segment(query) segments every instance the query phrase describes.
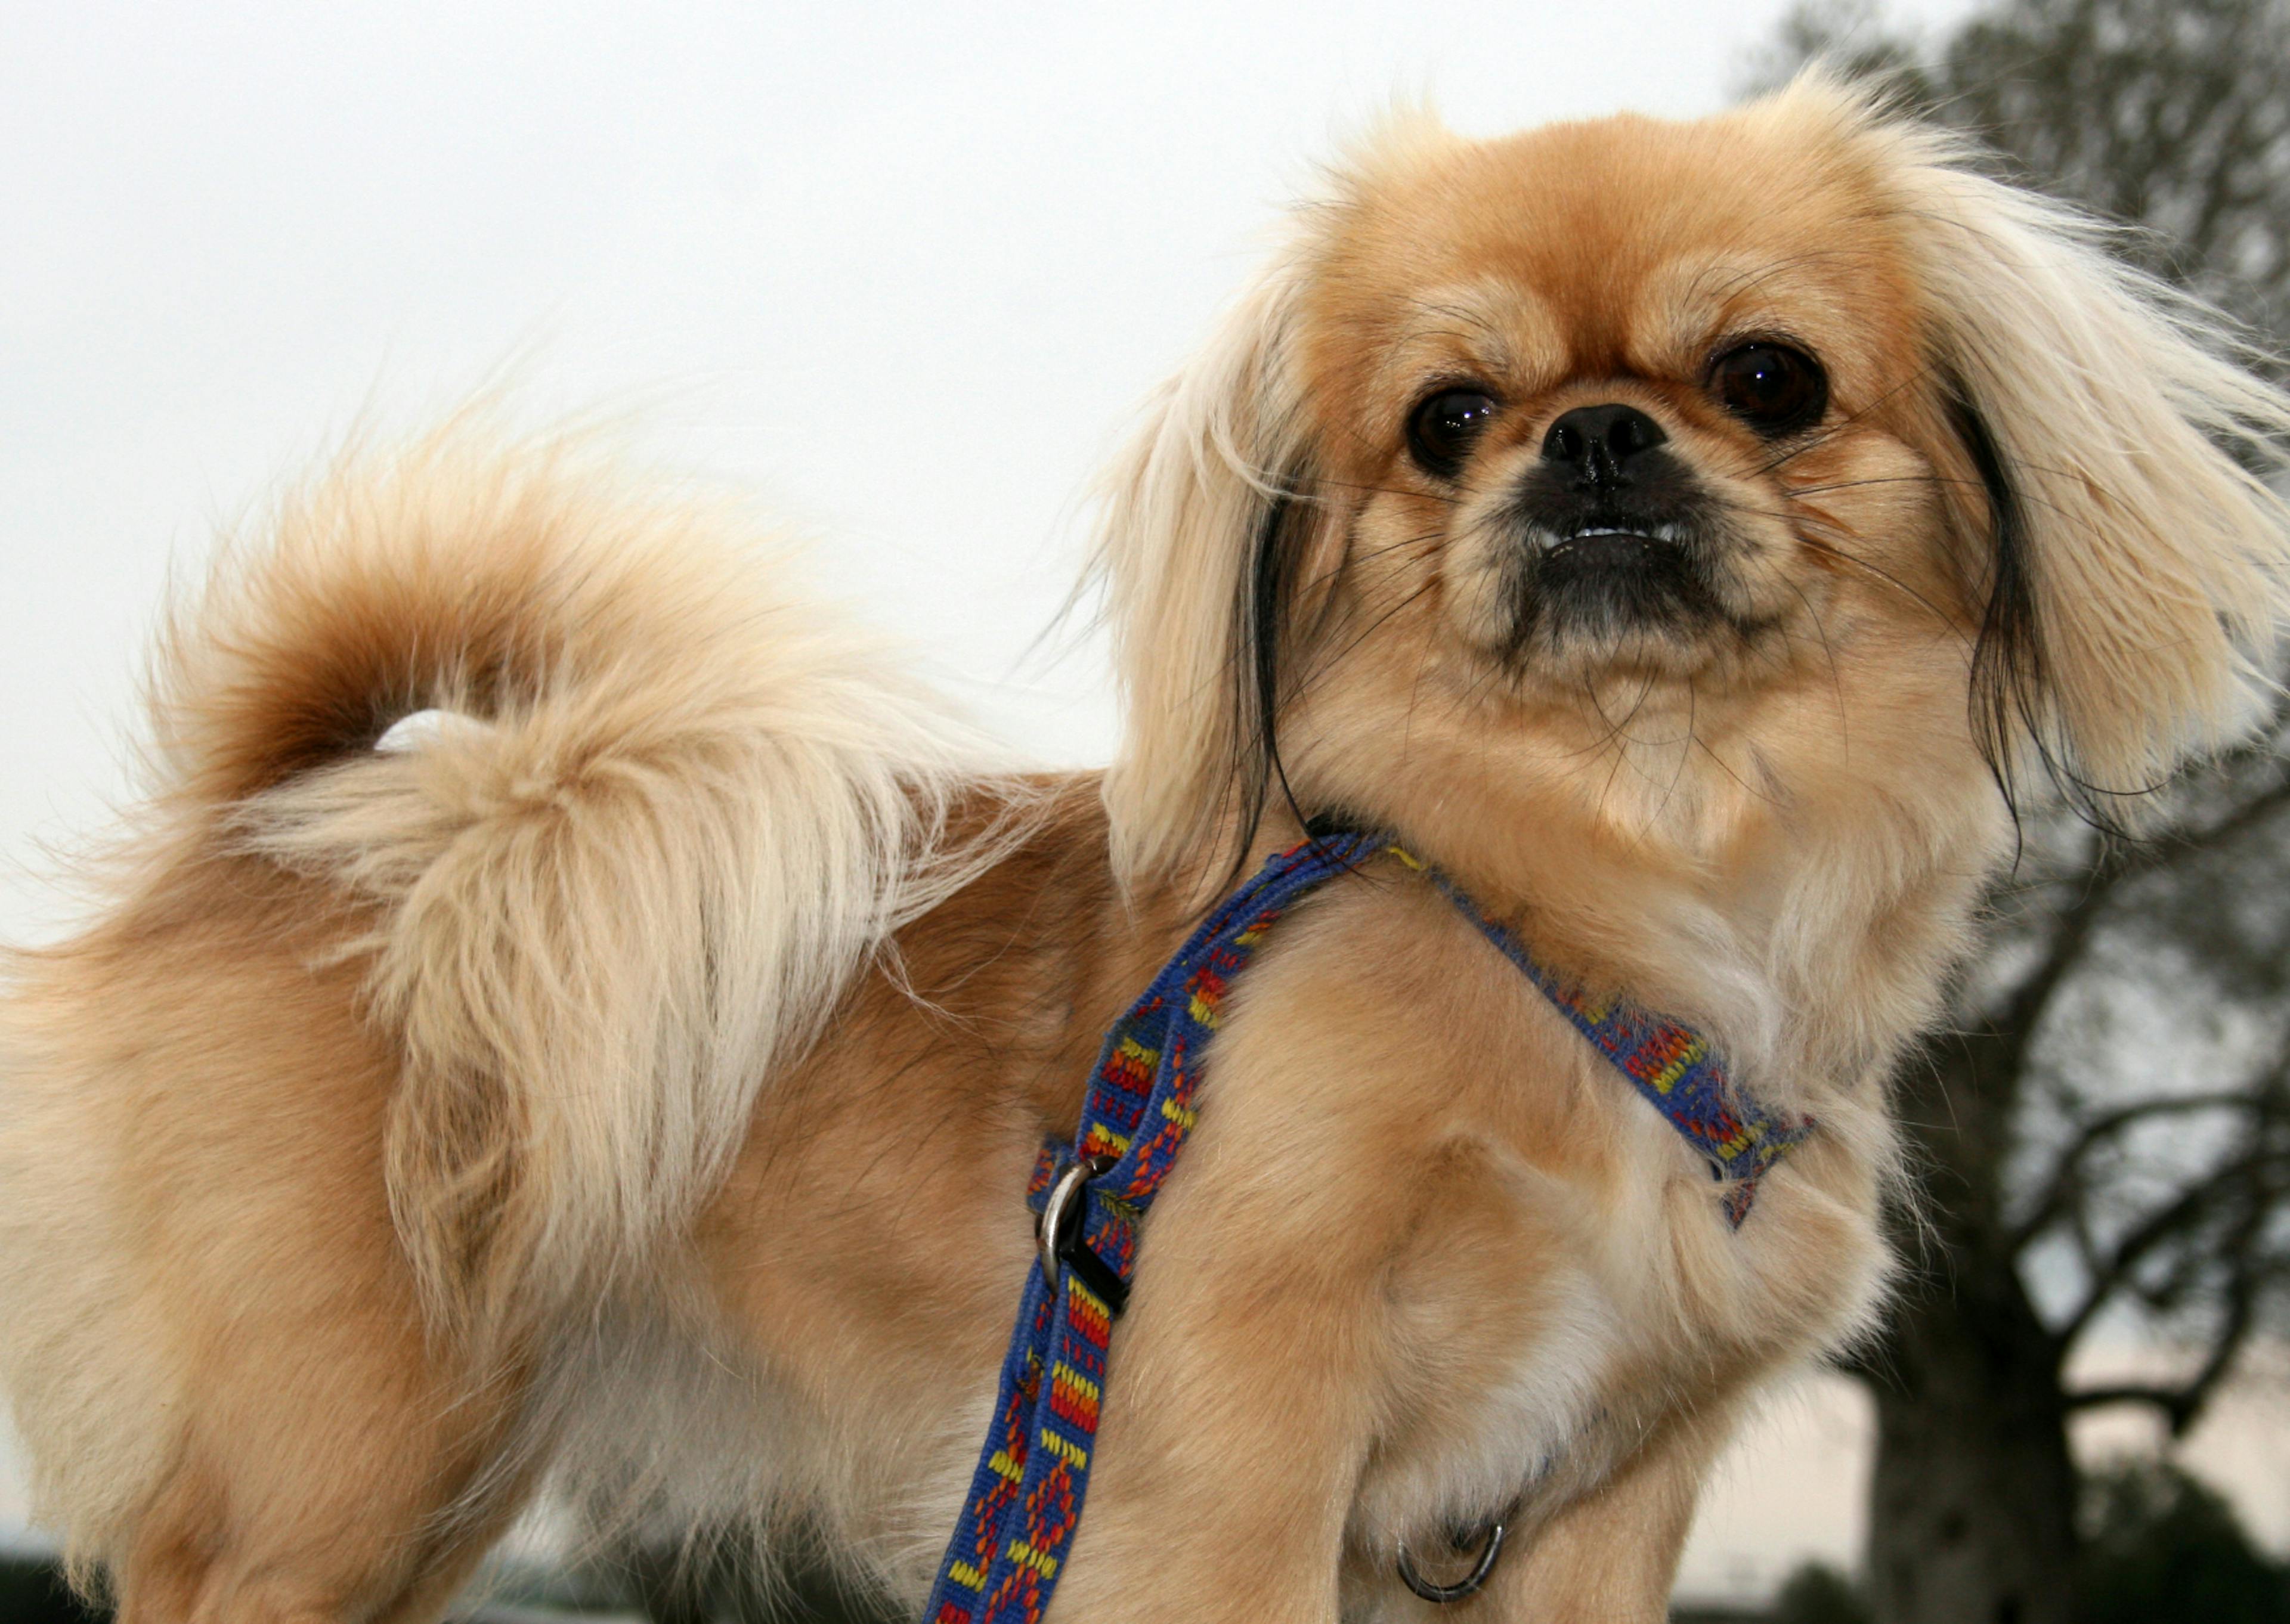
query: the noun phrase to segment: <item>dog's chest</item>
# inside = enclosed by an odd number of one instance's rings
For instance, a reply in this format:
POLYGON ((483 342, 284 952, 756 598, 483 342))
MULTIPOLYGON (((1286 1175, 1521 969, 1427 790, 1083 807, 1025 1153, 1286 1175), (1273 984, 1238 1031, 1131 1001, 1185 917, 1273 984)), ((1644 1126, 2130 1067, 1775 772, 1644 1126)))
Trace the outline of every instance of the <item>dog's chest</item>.
POLYGON ((1405 1395, 1360 1483, 1350 1532, 1359 1552, 1412 1548, 1502 1517, 1517 1539, 1597 1488, 1632 1455, 1690 1412, 1715 1412, 1847 1332, 1874 1297, 1881 1252, 1873 1225, 1829 1188, 1830 1146, 1775 1173, 1738 1230, 1720 1214, 1718 1188, 1653 1114, 1629 1100, 1605 1124, 1615 1138, 1614 1177, 1597 1188, 1569 1188, 1500 1148, 1477 1147, 1428 1210, 1453 1216, 1427 1225, 1396 1277, 1394 1319, 1405 1395))

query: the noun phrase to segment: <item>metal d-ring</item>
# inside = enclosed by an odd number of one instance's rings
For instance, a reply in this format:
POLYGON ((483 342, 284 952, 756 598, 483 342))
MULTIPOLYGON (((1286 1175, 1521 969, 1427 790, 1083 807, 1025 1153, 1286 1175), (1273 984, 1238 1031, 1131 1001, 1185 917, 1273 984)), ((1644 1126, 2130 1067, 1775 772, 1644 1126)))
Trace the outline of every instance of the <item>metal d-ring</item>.
POLYGON ((1445 1585, 1427 1579, 1417 1570, 1405 1544, 1397 1548, 1396 1566, 1400 1578, 1413 1593, 1429 1603, 1445 1604, 1466 1600, 1477 1593, 1491 1576, 1502 1550, 1507 1534, 1507 1520, 1513 1513, 1508 1509, 1496 1519, 1451 1536, 1451 1544, 1457 1552, 1469 1552, 1476 1543, 1484 1540, 1470 1572, 1459 1581, 1445 1585))
POLYGON ((1081 1216, 1083 1187, 1118 1160, 1110 1156, 1082 1156, 1059 1172, 1050 1188, 1037 1225, 1037 1241, 1040 1260, 1047 1285, 1055 1292, 1061 1276, 1061 1258, 1069 1238, 1069 1226, 1081 1216))

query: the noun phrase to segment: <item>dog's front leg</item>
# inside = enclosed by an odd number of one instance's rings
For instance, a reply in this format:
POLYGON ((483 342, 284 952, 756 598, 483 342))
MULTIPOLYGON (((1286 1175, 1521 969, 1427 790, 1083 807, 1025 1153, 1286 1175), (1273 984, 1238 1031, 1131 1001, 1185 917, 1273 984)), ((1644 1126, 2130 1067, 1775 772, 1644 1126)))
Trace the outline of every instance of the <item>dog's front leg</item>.
POLYGON ((1089 1500, 1052 1614, 1060 1624, 1213 1624, 1219 1620, 1332 1624, 1337 1615, 1337 1573, 1343 1526, 1369 1432, 1357 1287, 1282 1237, 1237 1228, 1214 1248, 1213 1266, 1189 1268, 1173 1241, 1177 1212, 1156 1212, 1153 1256, 1115 1341, 1089 1500))
POLYGON ((1702 1413, 1672 1420, 1636 1452, 1600 1488, 1559 1513, 1528 1548, 1505 1556, 1477 1604, 1487 1624, 1661 1624, 1667 1617, 1678 1561, 1691 1526, 1701 1484, 1732 1429, 1732 1405, 1719 1404, 1702 1413))
POLYGON ((1246 1012, 1219 1037, 1199 1128, 1147 1223, 1132 1300, 1114 1334, 1088 1502, 1051 1616, 1061 1624, 1215 1624, 1215 1620, 1333 1624, 1343 1530, 1383 1404, 1393 1350, 1387 1268, 1417 1210, 1405 1171, 1422 1129, 1401 1118, 1343 1022, 1326 1019, 1327 988, 1293 958, 1261 966, 1246 1012))

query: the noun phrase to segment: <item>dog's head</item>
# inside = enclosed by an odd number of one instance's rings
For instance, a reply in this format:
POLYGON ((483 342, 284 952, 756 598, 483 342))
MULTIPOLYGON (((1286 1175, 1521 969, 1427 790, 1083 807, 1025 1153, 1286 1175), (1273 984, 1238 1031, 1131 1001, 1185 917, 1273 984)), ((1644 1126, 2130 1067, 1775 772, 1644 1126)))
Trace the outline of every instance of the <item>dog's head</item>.
POLYGON ((2103 816, 2235 716, 2282 600, 2283 508, 2247 468, 2290 412, 2207 339, 2203 317, 2117 265, 2070 214, 1975 173, 1960 148, 1815 76, 1774 98, 1698 124, 1613 117, 1479 144, 1418 119, 1396 122, 1343 167, 1205 355, 1169 387, 1114 481, 1104 542, 1131 725, 1109 789, 1123 862, 1132 874, 1183 868, 1250 836, 1267 802, 1407 828, 1435 801, 1501 817, 1554 792, 1640 835, 1667 822, 1707 843, 1718 801, 1784 806, 1859 750, 1864 774, 1937 774, 1975 787, 1997 825, 2012 786, 2039 764, 2103 816))

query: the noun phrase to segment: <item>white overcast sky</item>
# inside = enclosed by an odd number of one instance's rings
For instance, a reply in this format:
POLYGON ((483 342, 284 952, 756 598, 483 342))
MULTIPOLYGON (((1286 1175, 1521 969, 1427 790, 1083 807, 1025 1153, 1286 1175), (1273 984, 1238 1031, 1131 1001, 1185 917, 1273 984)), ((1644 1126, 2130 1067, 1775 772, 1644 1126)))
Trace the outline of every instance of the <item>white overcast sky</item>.
MULTIPOLYGON (((1184 356, 1252 262, 1259 233, 1338 139, 1397 95, 1429 94, 1468 133, 1627 108, 1685 116, 1721 107, 1782 0, 1701 4, 1197 4, 934 6, 755 0, 738 4, 34 4, 0 0, 0 940, 49 932, 59 916, 36 884, 41 848, 94 833, 122 788, 137 659, 170 570, 194 570, 214 534, 361 418, 417 428, 508 368, 525 418, 601 410, 630 425, 652 458, 749 490, 820 544, 824 578, 915 641, 980 714, 1044 761, 1102 761, 1114 727, 1101 650, 1085 638, 1061 661, 1026 658, 1072 579, 1080 488, 1141 396, 1184 356)), ((1865 1414, 1827 1387, 1787 1407, 1728 1468, 1687 1570, 1700 1588, 1773 1576, 1795 1552, 1848 1556, 1857 1540, 1865 1414)), ((2278 1542, 2290 1527, 2290 1486, 2262 1462, 2241 1480, 2284 1491, 2246 1500, 2278 1542)), ((1960 14, 1963 0, 1897 7, 1932 22, 1960 14)), ((0 1528, 14 1503, 0 1458, 0 1528)))

